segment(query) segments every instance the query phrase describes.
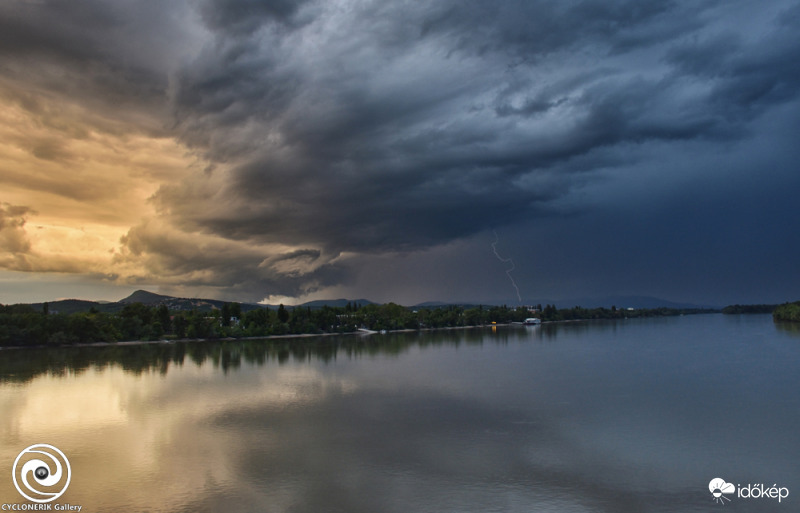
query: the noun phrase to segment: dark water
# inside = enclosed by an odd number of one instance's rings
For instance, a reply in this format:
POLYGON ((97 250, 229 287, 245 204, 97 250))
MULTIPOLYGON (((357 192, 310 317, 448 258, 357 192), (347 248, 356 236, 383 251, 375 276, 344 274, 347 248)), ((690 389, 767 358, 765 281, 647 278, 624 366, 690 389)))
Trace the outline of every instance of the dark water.
POLYGON ((65 452, 73 475, 65 493, 51 504, 83 505, 82 512, 158 511, 215 512, 613 512, 800 511, 800 333, 774 324, 769 316, 703 315, 667 318, 358 337, 15 351, 0 351, 0 503, 25 503, 12 482, 12 467, 20 451, 36 442, 50 444, 65 452), (708 490, 709 480, 720 477, 739 488, 754 484, 787 489, 785 499, 729 497, 721 506, 708 490))

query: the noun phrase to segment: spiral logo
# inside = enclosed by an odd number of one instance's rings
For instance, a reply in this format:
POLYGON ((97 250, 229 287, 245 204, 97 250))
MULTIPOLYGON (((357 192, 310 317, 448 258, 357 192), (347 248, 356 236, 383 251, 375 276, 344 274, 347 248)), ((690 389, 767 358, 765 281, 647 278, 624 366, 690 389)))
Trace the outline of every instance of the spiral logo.
POLYGON ((71 477, 71 468, 68 460, 64 453, 52 445, 44 444, 34 444, 23 450, 16 458, 13 468, 13 481, 16 488, 22 496, 33 502, 42 503, 50 502, 58 498, 65 492, 69 485, 71 477))

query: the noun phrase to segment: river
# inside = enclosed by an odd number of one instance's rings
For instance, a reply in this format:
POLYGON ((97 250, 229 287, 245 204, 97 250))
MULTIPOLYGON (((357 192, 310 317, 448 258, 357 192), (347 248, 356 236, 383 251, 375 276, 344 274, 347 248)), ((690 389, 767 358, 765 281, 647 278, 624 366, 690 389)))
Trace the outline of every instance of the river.
POLYGON ((69 464, 70 481, 65 488, 66 464, 59 483, 48 489, 63 494, 44 505, 80 508, 82 512, 439 512, 701 512, 724 511, 791 512, 800 510, 800 332, 775 323, 766 315, 733 316, 705 315, 373 335, 254 341, 236 341, 0 351, 0 504, 28 504, 20 471, 32 445, 46 444, 61 451, 69 464), (714 477, 732 485, 735 491, 715 497, 708 486, 714 477))

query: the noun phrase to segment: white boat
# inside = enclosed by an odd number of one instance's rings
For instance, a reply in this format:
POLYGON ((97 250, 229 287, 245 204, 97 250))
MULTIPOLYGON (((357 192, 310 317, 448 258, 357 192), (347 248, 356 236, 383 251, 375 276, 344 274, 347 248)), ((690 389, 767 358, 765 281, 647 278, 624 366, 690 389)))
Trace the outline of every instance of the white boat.
POLYGON ((525 325, 537 325, 541 324, 541 319, 537 318, 526 318, 524 322, 522 323, 525 325))

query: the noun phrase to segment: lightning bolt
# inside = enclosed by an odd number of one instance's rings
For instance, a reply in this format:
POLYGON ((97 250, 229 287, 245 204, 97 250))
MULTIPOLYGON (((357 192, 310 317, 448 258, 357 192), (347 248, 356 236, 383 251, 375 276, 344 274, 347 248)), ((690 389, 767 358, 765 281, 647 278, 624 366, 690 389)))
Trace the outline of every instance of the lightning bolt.
POLYGON ((516 291, 517 296, 520 303, 522 303, 522 301, 519 289, 511 273, 515 269, 515 265, 512 258, 503 259, 498 252, 496 247, 499 242, 499 237, 495 230, 493 230, 495 241, 491 244, 493 251, 495 255, 501 262, 506 263, 510 263, 512 266, 505 271, 508 277, 516 291))

